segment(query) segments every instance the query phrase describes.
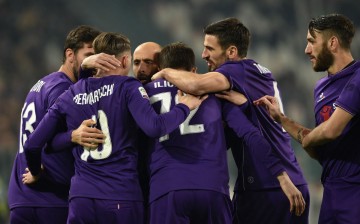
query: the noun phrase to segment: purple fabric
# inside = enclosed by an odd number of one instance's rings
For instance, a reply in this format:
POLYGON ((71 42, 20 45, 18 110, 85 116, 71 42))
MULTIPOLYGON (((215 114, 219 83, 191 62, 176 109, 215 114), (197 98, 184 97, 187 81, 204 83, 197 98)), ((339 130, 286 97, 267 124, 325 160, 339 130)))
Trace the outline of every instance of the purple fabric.
MULTIPOLYGON (((185 122, 172 132, 160 139, 156 139, 155 144, 151 152, 150 163, 150 170, 151 174, 150 185, 150 202, 163 195, 171 191, 188 189, 205 190, 210 190, 229 195, 229 179, 227 163, 227 151, 225 141, 221 111, 221 102, 213 95, 209 95, 208 99, 205 100, 197 110, 192 111, 185 122)), ((158 113, 162 113, 176 106, 176 100, 177 88, 165 80, 161 79, 150 83, 145 86, 153 106, 158 113)))
MULTIPOLYGON (((333 141, 316 148, 317 152, 320 157, 320 162, 323 168, 322 177, 323 183, 328 177, 333 178, 341 177, 350 182, 360 183, 360 151, 358 145, 358 140, 360 136, 359 114, 355 114, 354 118, 349 123, 340 137, 333 141)), ((357 77, 360 72, 360 62, 357 62, 341 71, 335 75, 324 77, 317 82, 314 92, 315 108, 314 106, 316 125, 318 125, 330 118, 337 104, 351 113, 356 113, 356 107, 359 107, 356 101, 360 96, 356 97, 358 90, 356 86, 358 86, 357 77), (344 88, 349 83, 348 86, 344 88)))
POLYGON ((45 207, 15 207, 17 208, 13 208, 10 212, 10 223, 13 224, 45 224, 49 223, 50 219, 52 224, 65 224, 67 219, 68 213, 68 208, 66 207, 57 208, 45 207))
MULTIPOLYGON (((48 154, 40 151, 42 154, 41 162, 46 169, 44 177, 36 184, 30 186, 22 184, 22 175, 25 171, 27 164, 23 150, 23 146, 32 131, 36 128, 48 109, 56 100, 61 94, 73 84, 69 78, 63 73, 59 72, 55 72, 44 77, 33 86, 27 95, 21 115, 21 120, 19 144, 19 150, 16 156, 13 167, 9 185, 8 197, 8 201, 10 209, 21 207, 68 207, 67 201, 70 182, 70 178, 74 173, 73 159, 71 151, 54 154, 48 154)), ((60 131, 64 131, 66 127, 61 127, 60 131)), ((49 131, 44 129, 43 134, 49 131)), ((67 139, 68 143, 71 140, 67 139)))
MULTIPOLYGON (((295 185, 301 185, 306 184, 306 182, 291 146, 291 137, 283 130, 281 126, 272 120, 265 108, 259 107, 249 104, 247 110, 247 117, 254 125, 260 129, 262 135, 270 145, 272 150, 271 157, 264 159, 268 151, 261 147, 253 144, 247 144, 238 138, 228 137, 232 141, 230 144, 238 170, 238 176, 234 191, 241 190, 252 190, 276 188, 280 187, 275 175, 282 170, 286 171, 295 185), (264 150, 264 153, 259 152, 264 150)), ((260 65, 253 60, 249 59, 239 61, 229 61, 220 66, 216 71, 222 74, 229 80, 232 89, 242 93, 246 96, 249 102, 251 102, 265 95, 277 96, 281 97, 277 88, 277 84, 273 78, 271 72, 266 68, 260 65)), ((230 132, 231 137, 235 135, 230 132)))
POLYGON ((183 104, 179 104, 167 114, 158 115, 151 106, 148 98, 140 82, 133 78, 125 76, 117 76, 113 75, 102 78, 90 78, 80 80, 67 91, 59 97, 57 101, 50 109, 25 145, 25 151, 30 171, 36 170, 39 166, 39 151, 48 139, 52 138, 60 121, 66 120, 67 127, 71 130, 79 126, 83 120, 95 117, 97 121, 97 128, 101 129, 106 136, 105 143, 94 150, 89 150, 77 145, 72 151, 75 158, 75 174, 71 181, 70 198, 79 197, 85 197, 103 199, 116 200, 143 201, 139 184, 137 168, 138 154, 136 140, 139 126, 147 134, 158 137, 167 133, 178 127, 180 123, 184 121, 189 112, 189 108, 183 104))
POLYGON ((157 199, 150 204, 150 224, 169 223, 173 224, 194 223, 212 223, 231 224, 231 202, 229 196, 214 191, 194 190, 176 190, 178 191, 173 191, 157 199))
POLYGON ((323 186, 324 186, 323 198, 321 207, 320 212, 319 220, 319 224, 333 224, 340 223, 355 224, 359 223, 360 217, 360 208, 359 204, 360 198, 360 183, 356 184, 347 182, 340 178, 335 179, 327 179, 323 186))
POLYGON ((140 224, 144 223, 144 210, 142 202, 126 201, 111 200, 107 200, 84 198, 72 198, 69 203, 69 212, 68 223, 105 224, 109 224, 113 223, 120 224, 140 224))
POLYGON ((257 224, 261 223, 272 224, 288 223, 295 224, 305 224, 309 223, 308 217, 309 215, 310 201, 310 197, 307 185, 298 186, 299 191, 301 192, 305 200, 306 205, 304 213, 300 216, 296 216, 294 213, 290 213, 290 204, 288 199, 281 189, 264 190, 260 191, 235 192, 233 200, 235 210, 233 212, 233 224, 257 224))

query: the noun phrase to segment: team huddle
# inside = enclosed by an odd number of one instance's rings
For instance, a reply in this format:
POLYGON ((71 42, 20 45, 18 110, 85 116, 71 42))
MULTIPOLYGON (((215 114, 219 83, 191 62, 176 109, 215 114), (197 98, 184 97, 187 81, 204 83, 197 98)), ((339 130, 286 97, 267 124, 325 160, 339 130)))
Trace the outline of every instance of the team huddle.
POLYGON ((64 45, 63 63, 58 71, 47 75, 37 82, 27 96, 21 114, 19 150, 16 156, 9 185, 10 223, 149 223, 153 224, 174 223, 232 223, 236 224, 267 223, 309 223, 310 196, 306 181, 291 145, 291 137, 297 140, 311 157, 319 161, 323 168, 322 182, 325 189, 318 223, 357 223, 360 218, 360 152, 355 141, 359 137, 360 85, 360 64, 351 57, 350 45, 355 32, 354 26, 348 18, 339 14, 331 14, 312 19, 309 23, 305 53, 310 57, 314 71, 326 71, 328 75, 318 81, 314 93, 316 128, 310 129, 302 126, 284 115, 279 89, 271 71, 254 60, 246 58, 251 36, 249 31, 237 18, 229 18, 212 23, 204 28, 204 49, 201 56, 207 63, 210 72, 202 74, 196 72, 195 55, 192 49, 183 43, 176 42, 163 46, 153 42, 145 42, 131 51, 130 39, 119 33, 101 32, 89 26, 80 26, 69 32, 64 45), (227 149, 232 152, 238 171, 233 197, 230 199, 227 149), (131 68, 135 77, 129 76, 131 68))

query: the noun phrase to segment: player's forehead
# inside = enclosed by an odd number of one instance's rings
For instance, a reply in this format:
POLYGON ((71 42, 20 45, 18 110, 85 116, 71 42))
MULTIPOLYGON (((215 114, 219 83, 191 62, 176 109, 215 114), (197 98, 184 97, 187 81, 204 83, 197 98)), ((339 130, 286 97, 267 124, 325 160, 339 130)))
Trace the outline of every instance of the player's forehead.
POLYGON ((204 44, 205 48, 207 46, 214 48, 216 48, 220 47, 219 41, 217 36, 213 35, 206 34, 204 38, 204 44))
POLYGON ((134 54, 133 57, 134 62, 135 60, 139 61, 143 61, 154 60, 154 55, 150 54, 144 55, 138 55, 134 54))
POLYGON ((134 60, 154 60, 156 53, 159 53, 161 49, 157 45, 150 43, 145 43, 147 44, 143 44, 137 47, 134 52, 133 55, 134 60))

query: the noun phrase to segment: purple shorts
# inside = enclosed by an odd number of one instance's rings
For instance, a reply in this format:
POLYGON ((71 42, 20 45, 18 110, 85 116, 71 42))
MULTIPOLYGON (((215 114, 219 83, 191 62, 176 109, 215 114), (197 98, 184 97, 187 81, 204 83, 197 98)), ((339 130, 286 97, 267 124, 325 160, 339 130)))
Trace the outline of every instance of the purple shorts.
POLYGON ((324 188, 323 196, 319 219, 319 224, 334 224, 339 223, 354 224, 358 224, 360 221, 360 183, 351 183, 341 180, 331 180, 327 179, 323 184, 324 188))
POLYGON ((207 190, 179 190, 175 191, 172 191, 150 203, 150 224, 170 224, 203 223, 212 223, 231 224, 231 213, 232 205, 229 196, 218 192, 207 190))
POLYGON ((283 192, 281 188, 277 189, 266 190, 258 191, 242 191, 234 193, 233 202, 234 209, 233 214, 233 224, 256 224, 260 223, 273 224, 287 223, 296 224, 305 224, 309 223, 309 214, 310 200, 309 193, 307 185, 303 185, 301 186, 297 186, 298 189, 302 194, 306 204, 305 212, 301 216, 297 216, 293 213, 290 213, 290 203, 287 197, 283 192))
POLYGON ((133 223, 135 224, 140 223, 140 224, 144 223, 144 206, 142 201, 125 201, 109 200, 86 198, 79 198, 81 197, 71 199, 69 205, 69 212, 68 223, 85 223, 89 224, 93 223, 102 224, 108 224, 113 223, 124 224, 133 223))
POLYGON ((49 220, 51 220, 51 224, 65 224, 67 219, 68 213, 68 208, 66 207, 17 207, 10 210, 10 223, 13 224, 31 224, 35 223, 40 224, 44 224, 49 223, 49 220))

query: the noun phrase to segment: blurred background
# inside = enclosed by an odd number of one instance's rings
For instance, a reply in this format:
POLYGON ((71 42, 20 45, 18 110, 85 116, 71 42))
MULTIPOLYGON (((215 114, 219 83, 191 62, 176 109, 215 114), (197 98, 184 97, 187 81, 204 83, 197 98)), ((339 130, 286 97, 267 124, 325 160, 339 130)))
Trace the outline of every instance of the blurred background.
MULTIPOLYGON (((38 79, 60 68, 64 41, 68 32, 77 25, 86 24, 94 26, 101 30, 119 32, 129 37, 132 43, 133 49, 142 42, 153 41, 163 45, 176 41, 181 41, 193 48, 197 57, 198 73, 206 72, 206 65, 201 58, 203 46, 203 27, 214 21, 228 17, 237 17, 247 26, 252 34, 252 39, 248 56, 271 70, 278 82, 286 114, 295 120, 309 127, 314 127, 313 108, 313 88, 316 80, 327 74, 313 72, 310 62, 304 53, 308 21, 313 17, 335 12, 344 14, 354 21, 358 29, 360 25, 360 4, 353 0, 304 0, 300 1, 278 0, 158 0, 114 1, 104 0, 100 1, 90 0, 85 1, 75 0, 70 1, 52 0, 23 1, 19 0, 0 0, 0 167, 0 223, 7 223, 9 214, 7 202, 7 188, 14 157, 18 149, 18 136, 20 113, 26 94, 38 79)), ((317 223, 318 213, 322 195, 322 187, 320 181, 321 168, 317 162, 309 158, 297 143, 293 142, 294 149, 309 185, 311 192, 311 202, 310 223, 317 223)), ((358 33, 352 44, 353 56, 359 59, 360 39, 358 33)), ((232 186, 237 171, 230 155, 229 162, 232 186)))

